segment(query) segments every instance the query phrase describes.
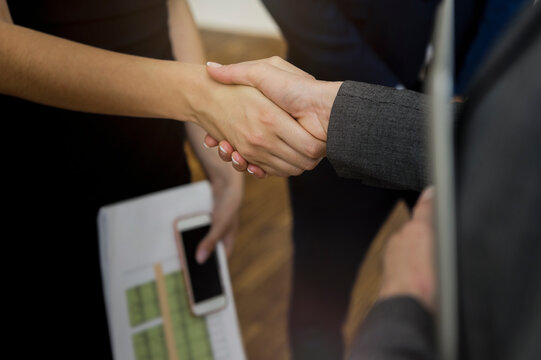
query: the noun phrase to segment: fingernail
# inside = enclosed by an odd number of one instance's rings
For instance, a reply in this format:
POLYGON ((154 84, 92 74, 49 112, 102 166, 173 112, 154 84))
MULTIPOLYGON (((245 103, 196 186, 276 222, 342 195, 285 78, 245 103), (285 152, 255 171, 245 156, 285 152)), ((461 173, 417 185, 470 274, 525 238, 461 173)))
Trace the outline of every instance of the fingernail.
POLYGON ((222 153, 226 154, 227 153, 225 149, 220 145, 219 148, 222 153))
POLYGON ((196 258, 197 262, 200 264, 204 263, 208 256, 208 252, 207 251, 203 249, 197 253, 196 258))
POLYGON ((233 156, 232 158, 232 162, 236 165, 240 165, 240 164, 233 156))
POLYGON ((209 67, 218 68, 222 66, 221 64, 214 62, 209 61, 208 63, 207 61, 207 66, 209 67))
POLYGON ((203 146, 208 149, 210 149, 210 147, 204 142, 203 141, 203 146))
POLYGON ((255 175, 253 171, 251 170, 249 169, 251 168, 247 168, 247 170, 250 174, 255 175))
POLYGON ((434 195, 434 186, 431 186, 426 189, 425 189, 421 195, 421 200, 423 200, 423 201, 432 199, 432 198, 434 195))

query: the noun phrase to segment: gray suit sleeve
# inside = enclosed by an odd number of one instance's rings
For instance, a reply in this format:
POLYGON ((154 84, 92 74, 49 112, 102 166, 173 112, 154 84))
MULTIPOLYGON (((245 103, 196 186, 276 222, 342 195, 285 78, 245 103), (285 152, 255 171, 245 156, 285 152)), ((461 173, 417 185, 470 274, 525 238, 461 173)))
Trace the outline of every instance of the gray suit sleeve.
POLYGON ((377 302, 369 312, 357 334, 352 345, 348 360, 362 359, 367 360, 431 360, 435 359, 434 330, 433 319, 417 300, 411 297, 403 296, 391 298, 377 302))
POLYGON ((360 179, 366 184, 375 186, 402 189, 420 190, 427 185, 427 173, 426 164, 427 160, 425 115, 427 106, 427 96, 416 92, 351 81, 345 81, 339 90, 330 115, 327 144, 327 157, 340 176, 360 179))

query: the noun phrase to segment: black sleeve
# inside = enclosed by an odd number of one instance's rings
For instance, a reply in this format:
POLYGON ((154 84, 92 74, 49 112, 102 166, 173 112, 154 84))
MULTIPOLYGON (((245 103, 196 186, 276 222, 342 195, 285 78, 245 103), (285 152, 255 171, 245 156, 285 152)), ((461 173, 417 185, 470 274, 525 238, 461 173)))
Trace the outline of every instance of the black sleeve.
POLYGON ((327 144, 327 157, 340 176, 359 179, 369 185, 402 189, 420 190, 427 185, 426 157, 426 130, 425 117, 427 105, 427 96, 420 93, 358 82, 346 81, 341 87, 334 102, 329 121, 327 144))
POLYGON ((427 310, 414 298, 406 296, 400 296, 387 299, 377 302, 372 308, 365 319, 354 340, 348 359, 353 360, 357 359, 370 360, 427 360, 435 358, 433 319, 427 310))

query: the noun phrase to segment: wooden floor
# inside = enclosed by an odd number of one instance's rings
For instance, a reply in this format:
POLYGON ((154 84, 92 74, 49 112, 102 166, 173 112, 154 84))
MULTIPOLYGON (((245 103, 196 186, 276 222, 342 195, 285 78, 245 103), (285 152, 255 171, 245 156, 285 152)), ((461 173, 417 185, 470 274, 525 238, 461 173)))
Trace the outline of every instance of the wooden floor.
MULTIPOLYGON (((246 174, 246 189, 240 217, 240 228, 234 251, 230 259, 229 264, 239 320, 246 352, 248 359, 261 360, 273 360, 290 359, 287 336, 286 326, 291 277, 291 228, 292 220, 286 181, 282 178, 268 178, 260 181, 246 174)), ((407 211, 403 205, 399 204, 377 236, 362 269, 353 294, 348 319, 344 327, 344 335, 347 343, 372 302, 379 285, 381 263, 379 257, 380 252, 389 234, 402 224, 407 217, 407 211)), ((203 36, 208 59, 224 64, 267 57, 274 55, 285 56, 286 46, 282 40, 235 35, 204 31, 203 36)), ((190 155, 190 163, 196 180, 204 177, 196 161, 190 155)))

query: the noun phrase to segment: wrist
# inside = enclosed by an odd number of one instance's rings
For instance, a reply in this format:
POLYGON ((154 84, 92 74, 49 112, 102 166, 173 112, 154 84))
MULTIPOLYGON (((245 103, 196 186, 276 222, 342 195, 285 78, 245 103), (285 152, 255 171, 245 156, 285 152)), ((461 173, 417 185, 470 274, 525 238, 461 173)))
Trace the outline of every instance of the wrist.
POLYGON ((164 108, 167 113, 167 117, 175 120, 195 123, 201 126, 200 117, 201 119, 201 112, 204 108, 203 104, 210 91, 208 84, 210 80, 207 75, 203 65, 191 64, 176 62, 172 62, 172 69, 166 76, 165 82, 169 85, 164 93, 166 101, 164 108))
POLYGON ((319 120, 325 134, 328 134, 328 129, 331 111, 338 92, 343 82, 336 82, 318 81, 320 89, 320 95, 317 99, 318 103, 316 107, 317 111, 317 116, 319 120))
POLYGON ((208 177, 215 195, 222 194, 225 192, 229 193, 229 196, 233 196, 234 198, 238 199, 239 203, 242 201, 244 185, 244 174, 237 171, 233 168, 227 163, 224 163, 228 166, 226 170, 221 172, 212 174, 208 174, 208 177))
POLYGON ((396 280, 386 281, 384 280, 382 285, 378 294, 378 300, 399 296, 409 296, 415 298, 426 308, 430 311, 433 311, 434 307, 434 291, 429 281, 425 281, 421 279, 413 280, 401 279, 394 279, 396 280))

